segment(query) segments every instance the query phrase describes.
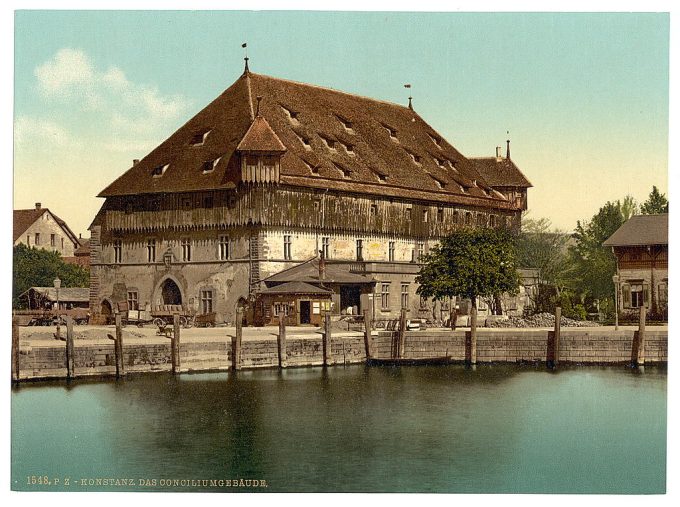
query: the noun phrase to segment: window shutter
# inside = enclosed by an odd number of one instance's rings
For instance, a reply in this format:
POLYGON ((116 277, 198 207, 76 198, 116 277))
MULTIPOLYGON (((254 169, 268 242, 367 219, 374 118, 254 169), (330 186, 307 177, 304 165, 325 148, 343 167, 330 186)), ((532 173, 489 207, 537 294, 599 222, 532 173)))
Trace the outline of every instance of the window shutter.
POLYGON ((623 284, 622 287, 623 307, 626 308, 630 308, 631 306, 631 296, 630 285, 626 284, 623 284))
POLYGON ((643 288, 643 300, 645 307, 649 308, 650 306, 650 300, 649 285, 644 283, 643 288))

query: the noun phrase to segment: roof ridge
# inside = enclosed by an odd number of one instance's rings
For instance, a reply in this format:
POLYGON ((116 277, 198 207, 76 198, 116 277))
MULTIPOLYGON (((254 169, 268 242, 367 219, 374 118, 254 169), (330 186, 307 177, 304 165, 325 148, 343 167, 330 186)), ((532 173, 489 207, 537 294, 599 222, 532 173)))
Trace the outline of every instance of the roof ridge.
POLYGON ((332 92, 353 97, 384 104, 405 109, 417 115, 416 111, 406 106, 385 100, 378 99, 358 94, 348 92, 330 87, 312 84, 294 80, 276 77, 264 74, 260 74, 251 72, 249 74, 254 76, 292 84, 299 85, 332 92))

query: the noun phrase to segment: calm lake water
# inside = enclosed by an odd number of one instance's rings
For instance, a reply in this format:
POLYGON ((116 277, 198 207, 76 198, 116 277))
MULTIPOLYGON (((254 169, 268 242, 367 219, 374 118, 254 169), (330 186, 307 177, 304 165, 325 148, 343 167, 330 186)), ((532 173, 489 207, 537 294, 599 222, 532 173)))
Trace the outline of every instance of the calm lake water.
POLYGON ((12 489, 26 490, 117 491, 410 492, 503 493, 661 493, 665 491, 666 369, 647 367, 643 373, 623 367, 564 368, 554 374, 539 366, 483 365, 473 370, 460 366, 381 368, 356 365, 346 367, 251 371, 227 373, 134 376, 121 381, 24 384, 12 390, 12 489), (191 481, 241 479, 265 480, 268 487, 252 489, 191 481), (51 484, 32 484, 46 475, 51 484), (125 478, 135 485, 118 486, 125 478))

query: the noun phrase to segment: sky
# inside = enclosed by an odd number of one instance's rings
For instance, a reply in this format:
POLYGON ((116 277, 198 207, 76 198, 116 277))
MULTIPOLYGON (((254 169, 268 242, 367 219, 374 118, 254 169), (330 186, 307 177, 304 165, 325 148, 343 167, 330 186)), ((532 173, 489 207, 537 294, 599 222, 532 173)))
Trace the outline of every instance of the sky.
POLYGON ((30 208, 38 201, 64 219, 76 233, 88 238, 87 228, 103 202, 98 193, 227 88, 243 73, 243 42, 247 42, 251 71, 306 82, 405 105, 410 91, 416 112, 467 157, 490 156, 510 137, 512 158, 534 186, 529 191, 529 217, 548 217, 556 228, 572 231, 578 220, 589 220, 605 202, 629 195, 644 202, 653 185, 668 193, 669 15, 637 13, 467 13, 156 11, 17 11, 15 15, 14 108, 14 209, 30 208))

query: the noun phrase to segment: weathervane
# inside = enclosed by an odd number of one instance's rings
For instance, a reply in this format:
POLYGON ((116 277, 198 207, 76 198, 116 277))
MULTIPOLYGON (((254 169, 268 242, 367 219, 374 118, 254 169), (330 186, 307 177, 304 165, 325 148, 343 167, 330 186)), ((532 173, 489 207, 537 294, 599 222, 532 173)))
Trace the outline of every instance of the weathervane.
MULTIPOLYGON (((408 105, 409 109, 413 110, 412 103, 412 97, 410 93, 408 99, 409 100, 409 104, 408 105)), ((408 89, 411 89, 411 84, 404 84, 404 87, 408 89)))
POLYGON ((247 42, 244 42, 241 46, 244 50, 245 58, 244 56, 245 66, 244 72, 249 72, 249 68, 248 63, 249 59, 247 55, 247 42))

